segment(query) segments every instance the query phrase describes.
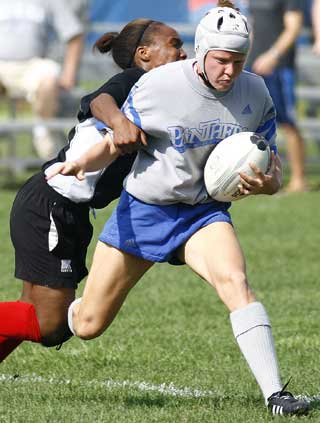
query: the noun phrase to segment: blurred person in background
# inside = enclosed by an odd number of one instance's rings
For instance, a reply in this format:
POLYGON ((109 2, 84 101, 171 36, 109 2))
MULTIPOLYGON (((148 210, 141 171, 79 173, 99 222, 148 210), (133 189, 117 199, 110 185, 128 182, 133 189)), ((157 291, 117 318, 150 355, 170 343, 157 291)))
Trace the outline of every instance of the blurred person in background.
MULTIPOLYGON (((73 0, 72 6, 62 0, 2 0, 0 14, 0 81, 5 89, 8 96, 16 96, 24 98, 31 103, 35 117, 43 120, 54 117, 58 109, 59 90, 63 89, 69 91, 75 86, 78 69, 83 47, 84 23, 80 18, 85 16, 86 0, 73 0), (64 55, 62 65, 48 56, 48 49, 53 30, 58 38, 65 43, 64 55)), ((33 132, 33 141, 35 149, 41 159, 47 160, 53 157, 61 147, 58 142, 59 138, 55 138, 45 125, 35 125, 33 132)))
POLYGON ((77 16, 84 25, 88 25, 90 20, 89 16, 90 12, 90 8, 92 1, 93 0, 68 0, 68 5, 70 8, 77 16))
POLYGON ((249 10, 253 33, 251 50, 246 64, 249 69, 263 77, 271 95, 277 111, 277 122, 281 127, 287 142, 287 150, 290 169, 290 178, 286 188, 286 192, 301 192, 307 190, 307 184, 305 174, 305 148, 304 141, 296 122, 295 103, 295 43, 301 31, 303 22, 303 0, 249 0, 249 10))
MULTIPOLYGON (((308 52, 311 47, 311 52, 316 55, 320 55, 320 0, 305 0, 304 5, 304 34, 298 39, 300 46, 307 47, 308 52)), ((320 103, 320 99, 316 97, 312 98, 309 98, 305 106, 305 113, 307 117, 314 119, 318 118, 320 103)), ((311 86, 314 85, 316 90, 319 85, 320 80, 319 75, 315 70, 311 64, 308 66, 309 71, 306 75, 306 80, 305 82, 311 86)), ((319 137, 315 137, 318 147, 319 145, 319 137)), ((302 74, 302 79, 304 76, 304 71, 302 74)))
POLYGON ((43 173, 57 162, 77 157, 94 143, 102 141, 103 137, 90 123, 92 116, 91 106, 96 110, 98 118, 115 130, 115 143, 121 148, 132 151, 132 146, 145 137, 142 131, 124 116, 119 110, 135 82, 146 72, 153 68, 169 62, 186 59, 186 55, 182 47, 182 40, 175 30, 161 22, 145 19, 137 19, 126 25, 120 33, 112 32, 105 34, 96 41, 95 48, 102 53, 111 52, 114 62, 124 71, 114 76, 96 91, 82 99, 78 118, 81 123, 70 132, 70 143, 59 152, 58 156, 43 166, 43 170, 32 177, 18 192, 11 211, 10 223, 12 240, 15 250, 15 277, 24 281, 20 301, 0 302, 0 362, 4 360, 23 340, 36 342, 48 347, 59 345, 67 340, 71 335, 67 323, 67 310, 75 295, 75 291, 80 281, 87 275, 86 262, 87 247, 92 237, 92 227, 89 217, 90 207, 99 208, 105 207, 113 200, 119 197, 124 177, 129 173, 136 154, 121 155, 104 173, 98 172, 93 173, 82 183, 72 176, 68 179, 60 175, 47 182, 43 173))

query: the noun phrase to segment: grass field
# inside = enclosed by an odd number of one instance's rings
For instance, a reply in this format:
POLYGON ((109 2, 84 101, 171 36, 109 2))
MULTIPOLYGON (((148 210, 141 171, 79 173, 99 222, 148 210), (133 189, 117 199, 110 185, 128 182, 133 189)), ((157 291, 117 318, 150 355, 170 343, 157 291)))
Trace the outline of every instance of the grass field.
MULTIPOLYGON (((25 342, 0 366, 0 422, 89 422, 140 423, 144 422, 251 423, 278 421, 267 413, 259 390, 240 353, 232 335, 227 311, 209 286, 183 266, 176 268, 164 264, 154 266, 131 293, 117 318, 108 331, 96 340, 86 342, 73 338, 58 351, 25 342)), ((295 393, 307 396, 312 399, 313 413, 300 421, 320 422, 320 387, 318 374, 320 342, 319 306, 320 302, 319 253, 320 238, 319 223, 320 193, 316 191, 297 195, 260 196, 235 203, 232 209, 233 219, 247 257, 249 279, 259 298, 268 309, 271 318, 284 382, 292 377, 289 388, 295 393)), ((0 257, 1 283, 0 300, 16 300, 21 284, 13 279, 13 250, 9 239, 8 218, 15 189, 0 191, 0 257)), ((110 211, 99 211, 95 226, 96 236, 110 211)), ((312 180, 317 184, 317 176, 312 180)))

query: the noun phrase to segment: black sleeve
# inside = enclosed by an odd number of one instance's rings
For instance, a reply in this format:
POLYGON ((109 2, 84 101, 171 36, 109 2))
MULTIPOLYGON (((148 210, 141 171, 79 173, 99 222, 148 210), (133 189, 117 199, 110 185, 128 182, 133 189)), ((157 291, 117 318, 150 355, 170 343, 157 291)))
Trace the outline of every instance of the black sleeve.
POLYGON ((80 109, 78 115, 79 123, 86 119, 92 117, 90 106, 91 101, 98 96, 103 93, 109 94, 113 97, 117 104, 119 108, 120 108, 126 99, 132 87, 137 81, 145 72, 142 68, 130 68, 114 76, 95 91, 83 97, 80 102, 80 109))
MULTIPOLYGON (((119 108, 120 108, 126 99, 132 87, 145 72, 142 68, 131 68, 125 70, 120 73, 115 75, 99 88, 95 91, 83 97, 80 102, 80 109, 78 113, 78 120, 81 122, 92 116, 90 108, 90 104, 92 100, 102 93, 110 94, 115 100, 119 108)), ((57 156, 43 165, 42 168, 44 170, 52 164, 58 161, 66 161, 66 152, 70 146, 67 145, 60 150, 57 156)), ((68 132, 68 140, 71 141, 75 133, 75 127, 68 132)))

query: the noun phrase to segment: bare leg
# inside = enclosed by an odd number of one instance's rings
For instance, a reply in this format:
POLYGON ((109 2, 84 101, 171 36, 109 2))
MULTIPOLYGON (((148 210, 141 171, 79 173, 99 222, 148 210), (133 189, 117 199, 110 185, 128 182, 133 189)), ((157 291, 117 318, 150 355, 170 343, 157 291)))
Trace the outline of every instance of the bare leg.
POLYGON ((37 90, 35 98, 34 107, 35 114, 39 117, 43 119, 51 118, 56 114, 58 105, 58 85, 56 76, 53 75, 49 76, 41 81, 37 90))
POLYGON ((219 222, 204 227, 192 236, 181 249, 181 256, 191 268, 213 286, 221 299, 230 311, 230 318, 233 332, 239 346, 261 389, 266 401, 274 393, 280 391, 282 387, 269 318, 262 304, 257 301, 247 282, 244 257, 239 243, 233 228, 229 223, 219 222))
POLYGON ((241 248, 234 231, 230 224, 223 222, 219 222, 207 226, 201 229, 190 238, 180 252, 181 258, 198 274, 215 288, 219 296, 230 311, 234 311, 247 305, 251 302, 255 301, 255 297, 247 283, 244 257, 241 248))
POLYGON ((68 339, 71 335, 67 322, 67 315, 68 307, 74 298, 76 290, 67 288, 55 289, 37 285, 24 281, 23 284, 23 291, 19 302, 4 302, 0 303, 0 314, 2 317, 0 321, 0 363, 10 354, 25 340, 36 342, 46 346, 52 346, 59 345, 68 339))
POLYGON ((75 290, 71 288, 59 288, 55 289, 30 283, 25 281, 23 285, 23 291, 20 300, 34 305, 39 323, 41 335, 41 343, 46 346, 51 346, 58 345, 62 343, 66 334, 68 333, 67 316, 68 307, 75 297, 75 290))
POLYGON ((105 329, 109 326, 115 317, 129 292, 136 283, 154 263, 123 252, 104 243, 98 242, 95 252, 92 264, 83 295, 82 300, 80 304, 75 305, 73 312, 73 327, 77 336, 86 339, 94 338, 103 333, 105 329))
MULTIPOLYGON (((54 117, 56 114, 58 106, 58 94, 59 92, 56 75, 49 75, 41 81, 35 95, 34 104, 33 102, 34 111, 37 117, 44 120, 54 117)), ((36 125, 33 130, 33 143, 39 157, 45 160, 51 159, 58 151, 61 148, 58 137, 54 135, 54 132, 49 130, 45 124, 36 125)))
POLYGON ((289 163, 291 172, 289 181, 287 189, 288 192, 301 192, 307 190, 307 183, 305 177, 305 146, 304 141, 298 128, 294 126, 286 124, 282 125, 287 144, 287 150, 289 163))

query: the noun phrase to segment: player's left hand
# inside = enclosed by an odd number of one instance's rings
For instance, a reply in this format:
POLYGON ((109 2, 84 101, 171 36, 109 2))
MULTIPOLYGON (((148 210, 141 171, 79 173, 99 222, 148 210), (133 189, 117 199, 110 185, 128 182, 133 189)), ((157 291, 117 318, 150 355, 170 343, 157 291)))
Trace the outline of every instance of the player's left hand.
POLYGON ((256 166, 252 163, 250 166, 254 173, 254 176, 250 176, 244 173, 240 173, 241 182, 239 186, 240 191, 244 195, 251 195, 266 194, 271 195, 277 192, 281 186, 282 182, 282 167, 281 162, 279 156, 272 152, 271 156, 271 160, 270 167, 267 173, 265 174, 256 166))
POLYGON ((75 86, 76 84, 76 80, 74 75, 66 72, 65 70, 60 76, 58 82, 59 88, 63 90, 68 91, 72 90, 75 86))
POLYGON ((269 51, 260 55, 254 62, 252 66, 252 70, 259 75, 264 76, 270 75, 274 70, 278 63, 278 58, 270 51, 269 51))

